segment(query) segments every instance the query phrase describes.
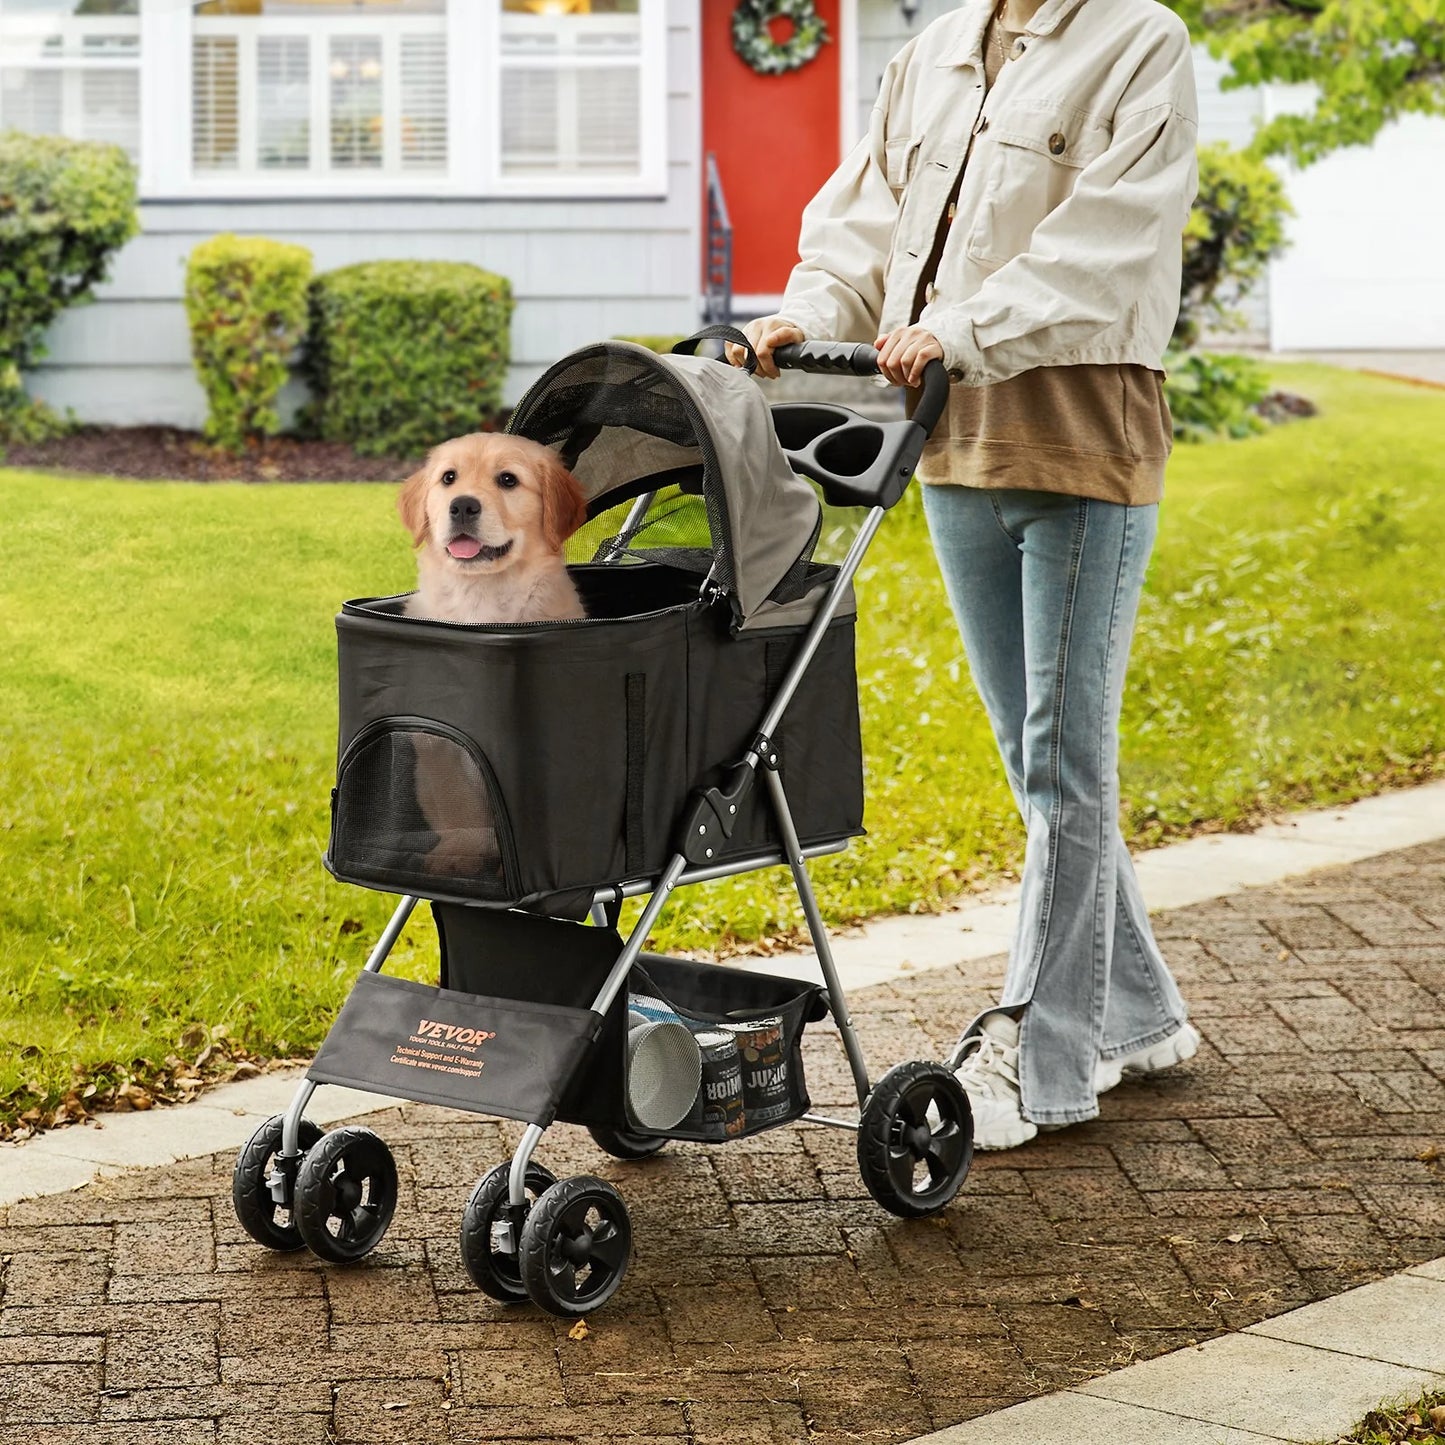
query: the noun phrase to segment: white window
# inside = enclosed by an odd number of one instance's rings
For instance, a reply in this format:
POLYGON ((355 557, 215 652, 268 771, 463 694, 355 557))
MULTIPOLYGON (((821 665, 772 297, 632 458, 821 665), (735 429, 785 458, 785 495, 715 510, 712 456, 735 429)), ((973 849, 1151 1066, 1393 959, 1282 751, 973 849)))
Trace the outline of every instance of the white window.
POLYGON ((148 197, 519 196, 568 199, 666 194, 666 0, 138 0, 146 50, 142 194, 148 197))
POLYGON ((229 176, 254 179, 274 175, 332 183, 347 177, 399 178, 445 172, 447 159, 446 0, 354 0, 344 6, 324 0, 199 0, 192 15, 189 52, 191 87, 189 165, 192 180, 229 176))
POLYGON ((140 107, 140 35, 139 0, 0 0, 0 127, 119 144, 134 161, 139 153, 140 107))

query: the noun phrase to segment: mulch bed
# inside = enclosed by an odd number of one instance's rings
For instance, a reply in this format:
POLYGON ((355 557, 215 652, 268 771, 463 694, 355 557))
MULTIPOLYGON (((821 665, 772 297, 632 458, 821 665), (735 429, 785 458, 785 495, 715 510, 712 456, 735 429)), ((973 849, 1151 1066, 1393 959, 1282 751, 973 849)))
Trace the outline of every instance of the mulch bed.
POLYGON ((10 446, 0 454, 0 465, 19 468, 38 468, 125 478, 263 482, 328 481, 401 481, 416 468, 419 458, 361 456, 347 444, 285 437, 268 438, 236 456, 209 445, 199 433, 166 426, 112 427, 84 426, 65 436, 42 443, 10 446))

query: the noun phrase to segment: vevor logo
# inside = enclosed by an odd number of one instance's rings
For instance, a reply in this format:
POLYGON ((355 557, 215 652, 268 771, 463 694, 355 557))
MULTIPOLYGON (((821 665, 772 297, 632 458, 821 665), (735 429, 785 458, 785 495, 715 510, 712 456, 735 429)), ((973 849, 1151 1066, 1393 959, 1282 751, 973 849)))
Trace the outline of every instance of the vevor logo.
POLYGON ((449 1025, 422 1018, 416 1032, 420 1037, 460 1044, 481 1044, 495 1038, 497 1034, 493 1032, 449 1025))

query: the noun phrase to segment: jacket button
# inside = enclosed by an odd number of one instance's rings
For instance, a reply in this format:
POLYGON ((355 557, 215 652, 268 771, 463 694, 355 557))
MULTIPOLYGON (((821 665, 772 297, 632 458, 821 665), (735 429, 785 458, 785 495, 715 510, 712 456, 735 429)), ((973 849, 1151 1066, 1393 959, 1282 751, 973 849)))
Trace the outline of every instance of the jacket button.
POLYGON ((925 302, 929 305, 933 304, 937 294, 937 289, 935 283, 929 283, 925 289, 925 302))
POLYGON ((1009 60, 1017 60, 1022 57, 1027 48, 1027 41, 1021 37, 1015 40, 1009 52, 1009 60))
POLYGON ((1063 154, 1067 145, 1066 137, 1061 133, 1056 132, 1051 135, 1048 142, 1050 153, 1056 156, 1063 154))

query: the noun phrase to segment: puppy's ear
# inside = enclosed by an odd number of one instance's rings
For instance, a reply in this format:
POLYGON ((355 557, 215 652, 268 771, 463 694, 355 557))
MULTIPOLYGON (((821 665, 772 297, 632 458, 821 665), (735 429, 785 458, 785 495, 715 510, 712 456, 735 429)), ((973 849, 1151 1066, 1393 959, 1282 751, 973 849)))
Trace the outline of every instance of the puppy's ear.
POLYGON ((587 521, 587 502, 580 485, 549 447, 546 457, 540 464, 543 511, 542 517, 544 533, 549 550, 559 552, 568 538, 587 521))
POLYGON ((397 499, 397 506, 402 522, 412 535, 414 543, 419 546, 425 542, 428 530, 428 522, 425 504, 426 487, 429 475, 429 465, 424 465, 403 484, 397 499))

